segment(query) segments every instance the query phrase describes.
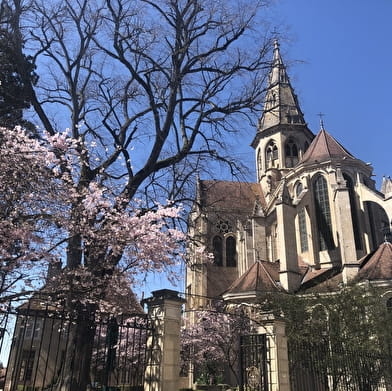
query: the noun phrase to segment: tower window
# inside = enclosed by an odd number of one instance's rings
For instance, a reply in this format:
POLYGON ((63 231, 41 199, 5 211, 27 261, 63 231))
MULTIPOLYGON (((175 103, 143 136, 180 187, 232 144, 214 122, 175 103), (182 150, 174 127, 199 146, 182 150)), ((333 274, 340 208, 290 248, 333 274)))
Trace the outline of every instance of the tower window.
POLYGON ((319 175, 314 184, 314 192, 316 215, 318 231, 319 243, 320 250, 325 250, 334 248, 334 245, 332 233, 332 225, 330 208, 328 192, 327 182, 323 176, 319 175))
POLYGON ((286 144, 285 147, 285 153, 286 167, 294 167, 298 162, 298 148, 295 142, 291 139, 289 139, 286 144))
POLYGON ((272 141, 267 145, 266 152, 266 166, 267 168, 276 167, 278 166, 278 148, 275 142, 273 141, 272 141))
POLYGON ((257 153, 257 169, 258 179, 260 180, 262 169, 262 154, 260 148, 257 153))

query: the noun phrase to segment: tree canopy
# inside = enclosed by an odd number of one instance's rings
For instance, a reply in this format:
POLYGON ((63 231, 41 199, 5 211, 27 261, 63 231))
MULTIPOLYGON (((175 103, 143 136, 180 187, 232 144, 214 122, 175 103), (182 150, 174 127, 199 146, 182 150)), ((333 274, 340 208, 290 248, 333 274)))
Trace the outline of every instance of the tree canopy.
POLYGON ((19 49, 23 44, 18 29, 14 28, 17 23, 14 19, 17 15, 6 2, 2 1, 0 7, 0 126, 12 128, 18 125, 26 127, 33 133, 35 132, 34 126, 28 121, 23 118, 23 110, 28 109, 31 103, 30 90, 30 84, 35 85, 37 81, 37 76, 34 71, 35 67, 30 57, 23 54, 19 49), (22 67, 18 66, 16 59, 18 52, 21 56, 22 67))
POLYGON ((44 144, 56 137, 72 148, 65 151, 57 147, 56 158, 64 160, 57 166, 57 180, 66 185, 68 197, 66 212, 67 219, 57 220, 47 214, 43 216, 55 226, 51 251, 61 250, 66 256, 64 263, 69 271, 82 266, 95 275, 110 276, 127 254, 129 242, 120 238, 134 222, 121 219, 137 207, 141 218, 148 218, 150 211, 161 213, 163 205, 189 198, 192 176, 204 167, 205 158, 226 162, 234 170, 236 166, 235 160, 225 148, 226 138, 239 130, 239 120, 254 120, 262 100, 269 63, 265 58, 270 46, 268 30, 264 31, 263 19, 264 1, 220 1, 212 3, 205 0, 119 0, 45 1, 3 0, 2 5, 10 29, 16 38, 8 42, 13 55, 15 71, 7 70, 7 74, 16 76, 22 101, 21 110, 30 104, 38 127, 35 136, 44 144), (117 239, 114 245, 111 235, 117 239))
MULTIPOLYGON (((173 205, 189 198, 194 173, 207 169, 206 159, 226 163, 234 172, 238 167, 230 150, 225 149, 231 136, 244 125, 244 120, 254 123, 261 107, 270 60, 271 37, 263 14, 265 1, 144 0, 1 0, 2 10, 13 39, 0 41, 8 86, 1 90, 3 101, 7 103, 6 111, 17 118, 8 125, 19 123, 21 110, 30 106, 29 120, 35 123, 34 138, 54 161, 22 161, 4 160, 4 169, 21 168, 15 176, 22 179, 10 184, 5 201, 17 214, 4 215, 3 221, 26 227, 27 221, 32 232, 24 244, 24 251, 18 249, 20 239, 11 238, 12 252, 2 258, 7 261, 21 252, 32 260, 60 258, 64 267, 58 291, 64 292, 66 307, 71 308, 92 308, 115 288, 118 272, 132 279, 139 270, 164 270, 179 258, 182 235, 169 224, 179 217, 179 209, 173 205), (42 200, 29 196, 44 193, 42 200), (17 196, 18 184, 26 185, 17 196), (35 213, 18 213, 30 209, 35 213)), ((85 346, 83 352, 77 350, 66 361, 78 362, 88 353, 91 324, 82 324, 75 333, 75 347, 81 337, 85 346)), ((87 383, 77 384, 76 378, 88 379, 88 374, 75 375, 70 389, 83 390, 87 383)), ((17 157, 16 145, 11 145, 8 155, 17 157)), ((24 146, 32 141, 22 135, 24 146)))

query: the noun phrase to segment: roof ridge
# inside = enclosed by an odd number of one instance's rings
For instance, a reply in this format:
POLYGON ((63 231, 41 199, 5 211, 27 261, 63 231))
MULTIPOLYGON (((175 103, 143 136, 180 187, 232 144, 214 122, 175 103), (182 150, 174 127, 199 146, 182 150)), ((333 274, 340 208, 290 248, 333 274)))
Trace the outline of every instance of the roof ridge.
MULTIPOLYGON (((272 283, 276 288, 281 289, 279 285, 277 284, 268 271, 265 267, 263 263, 262 263, 260 259, 258 262, 260 262, 265 272, 272 283)), ((262 262, 266 262, 268 261, 264 261, 262 262)))
POLYGON ((335 158, 345 158, 356 159, 347 149, 332 136, 329 132, 324 129, 321 129, 312 142, 307 150, 304 154, 300 162, 301 163, 313 163, 327 160, 335 158))

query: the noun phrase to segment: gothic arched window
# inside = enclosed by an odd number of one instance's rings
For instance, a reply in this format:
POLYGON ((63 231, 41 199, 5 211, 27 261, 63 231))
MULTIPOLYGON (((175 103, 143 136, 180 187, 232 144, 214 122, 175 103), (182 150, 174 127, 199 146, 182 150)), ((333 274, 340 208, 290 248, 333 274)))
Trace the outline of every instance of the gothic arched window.
POLYGON ((260 148, 257 153, 257 171, 258 179, 260 180, 262 169, 262 154, 260 148))
POLYGON ((213 244, 212 242, 213 247, 214 263, 215 265, 219 266, 223 266, 223 239, 219 236, 215 236, 213 239, 213 244))
POLYGON ((236 241, 234 237, 230 236, 226 238, 226 266, 231 267, 235 267, 236 265, 236 260, 237 256, 236 251, 236 241))
POLYGON ((300 196, 303 190, 303 186, 302 182, 298 182, 295 187, 295 194, 297 198, 300 196))
POLYGON ((291 139, 290 139, 286 142, 285 147, 285 153, 286 167, 294 167, 298 162, 298 148, 295 142, 291 139))
POLYGON ((308 251, 308 238, 307 234, 306 215, 305 208, 301 208, 298 213, 298 222, 299 228, 300 240, 301 252, 305 252, 308 251))
POLYGON ((332 224, 330 207, 328 191, 327 182, 323 176, 319 175, 314 182, 314 191, 315 207, 318 231, 319 245, 320 250, 325 250, 334 248, 334 245, 332 231, 332 224))
POLYGON ((346 182, 346 185, 349 191, 350 206, 351 216, 353 228, 354 237, 356 249, 360 250, 361 248, 362 250, 362 245, 359 228, 358 213, 356 203, 356 199, 353 182, 351 178, 347 175, 343 173, 343 176, 346 182))
POLYGON ((266 167, 268 168, 273 167, 277 167, 278 165, 278 148, 275 142, 274 141, 270 141, 266 148, 266 167))

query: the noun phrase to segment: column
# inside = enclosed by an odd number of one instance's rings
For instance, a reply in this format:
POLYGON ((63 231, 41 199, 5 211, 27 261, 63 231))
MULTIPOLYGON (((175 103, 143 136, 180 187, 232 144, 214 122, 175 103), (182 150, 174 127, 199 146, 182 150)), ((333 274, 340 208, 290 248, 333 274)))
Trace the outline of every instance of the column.
POLYGON ((181 307, 186 301, 179 296, 178 292, 165 289, 152 292, 153 297, 144 300, 148 307, 148 313, 152 320, 153 324, 153 330, 147 341, 147 345, 149 357, 147 367, 145 372, 144 391, 174 391, 178 390, 179 384, 180 362, 180 338, 181 316, 181 307))

